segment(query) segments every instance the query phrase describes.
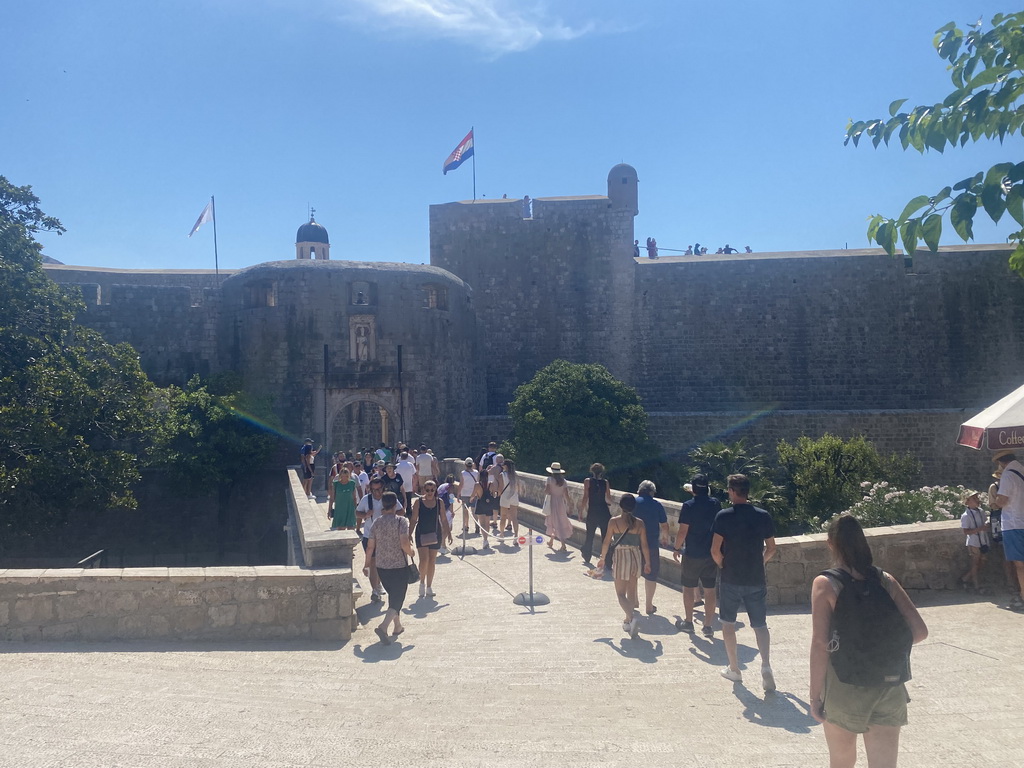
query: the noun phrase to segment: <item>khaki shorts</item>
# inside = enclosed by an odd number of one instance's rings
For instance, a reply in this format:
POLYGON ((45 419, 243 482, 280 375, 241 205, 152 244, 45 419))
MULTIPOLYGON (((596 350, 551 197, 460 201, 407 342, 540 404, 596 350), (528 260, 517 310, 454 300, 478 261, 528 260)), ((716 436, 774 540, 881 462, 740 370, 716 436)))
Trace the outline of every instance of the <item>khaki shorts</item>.
POLYGON ((907 704, 909 697, 904 684, 893 686, 858 686, 844 683, 838 679, 830 662, 827 671, 824 700, 824 714, 827 721, 845 730, 855 733, 864 733, 873 725, 899 727, 907 724, 907 704))

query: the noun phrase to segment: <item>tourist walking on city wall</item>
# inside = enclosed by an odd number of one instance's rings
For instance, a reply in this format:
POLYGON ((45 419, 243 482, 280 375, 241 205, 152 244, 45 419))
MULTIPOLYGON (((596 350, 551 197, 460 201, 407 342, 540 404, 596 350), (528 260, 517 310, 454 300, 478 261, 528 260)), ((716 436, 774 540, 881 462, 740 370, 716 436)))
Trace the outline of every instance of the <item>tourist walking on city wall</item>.
MULTIPOLYGON (((383 481, 378 477, 373 477, 370 482, 368 494, 362 498, 356 508, 357 518, 361 532, 364 553, 368 553, 369 534, 375 521, 379 518, 383 511, 383 481)), ((365 558, 366 566, 363 571, 368 573, 372 589, 370 598, 372 602, 381 602, 385 593, 376 570, 375 559, 366 554, 365 558)))
POLYGON ((518 545, 518 506, 520 502, 518 492, 518 478, 515 469, 515 462, 510 459, 504 459, 501 481, 500 502, 501 514, 499 526, 499 536, 504 537, 507 525, 511 525, 514 542, 518 545))
POLYGON ((343 465, 329 487, 328 515, 332 520, 331 530, 354 530, 356 526, 356 506, 359 500, 357 491, 358 483, 352 476, 348 466, 343 465))
MULTIPOLYGON (((409 519, 396 514, 398 498, 394 492, 385 492, 382 497, 382 513, 374 523, 369 533, 369 542, 366 554, 367 561, 375 558, 378 575, 388 596, 388 607, 383 620, 374 630, 383 644, 387 645, 404 632, 400 617, 401 610, 404 605, 408 584, 406 566, 415 559, 415 551, 410 540, 409 519), (393 629, 389 637, 388 630, 389 626, 393 629)), ((363 573, 369 575, 368 565, 363 573)))
POLYGON ((770 663, 770 634, 766 623, 767 607, 767 594, 765 565, 774 555, 776 550, 774 521, 766 510, 755 507, 748 502, 750 483, 745 475, 735 474, 728 477, 728 493, 732 506, 717 513, 713 527, 712 557, 721 569, 721 602, 719 613, 723 628, 723 638, 729 663, 720 673, 723 677, 734 682, 743 681, 737 657, 736 620, 740 606, 746 610, 750 625, 754 632, 761 659, 762 684, 766 692, 774 691, 776 686, 770 663))
POLYGON ((648 615, 656 613, 657 609, 653 602, 660 570, 660 546, 669 546, 669 532, 666 513, 663 506, 654 496, 657 490, 654 482, 645 479, 638 486, 635 515, 645 524, 648 545, 651 555, 651 569, 644 572, 645 586, 645 610, 648 615))
POLYGON ((383 477, 384 491, 395 493, 401 507, 408 509, 408 501, 406 497, 404 477, 397 473, 395 465, 392 462, 385 465, 383 477))
POLYGON ((611 490, 610 485, 605 477, 605 466, 599 463, 593 463, 590 468, 591 477, 584 479, 583 492, 579 506, 580 518, 586 523, 586 533, 581 556, 588 566, 592 558, 595 533, 599 528, 603 545, 608 535, 608 527, 611 517, 611 490))
POLYGON ((615 592, 620 606, 624 611, 623 630, 635 638, 638 632, 638 580, 640 573, 649 574, 651 566, 651 553, 649 549, 645 526, 634 514, 636 500, 631 494, 623 494, 619 502, 620 514, 610 521, 608 528, 608 536, 603 538, 601 556, 597 564, 597 570, 603 570, 611 545, 615 546, 614 564, 612 568, 615 592))
POLYGON ((463 533, 468 533, 470 518, 474 516, 474 510, 476 495, 476 488, 479 476, 474 467, 474 460, 466 457, 459 484, 459 495, 462 505, 463 533))
POLYGON ((817 576, 812 583, 812 640, 810 654, 810 712, 822 724, 830 756, 830 768, 853 768, 857 755, 857 735, 862 733, 869 768, 896 768, 901 727, 907 723, 907 693, 905 682, 910 679, 909 659, 911 646, 926 639, 929 630, 905 590, 888 574, 873 566, 872 554, 859 522, 849 514, 834 518, 828 529, 827 542, 836 567, 817 576))
POLYGON ((1017 582, 1018 594, 1013 597, 1009 605, 1012 610, 1024 611, 1024 466, 1017 458, 1013 450, 1005 449, 996 453, 993 458, 1002 471, 997 492, 996 501, 1001 510, 1001 526, 1004 553, 1007 562, 1012 563, 1017 582))
POLYGON ((494 515, 497 509, 498 501, 495 495, 496 488, 493 477, 487 469, 481 468, 478 474, 476 489, 476 495, 475 514, 478 527, 482 532, 483 538, 483 549, 490 550, 489 537, 490 529, 494 521, 494 515))
POLYGON ((439 474, 437 461, 427 448, 425 444, 421 444, 418 453, 415 458, 417 492, 421 493, 424 485, 427 480, 436 480, 439 474))
POLYGON ((703 474, 693 477, 690 487, 694 497, 683 504, 681 508, 673 556, 678 563, 682 556, 681 581, 683 588, 684 617, 675 623, 677 628, 686 632, 694 632, 693 617, 698 587, 703 587, 705 604, 702 632, 707 637, 712 637, 716 602, 715 590, 718 568, 711 555, 713 523, 721 507, 720 502, 710 494, 709 480, 703 474))
POLYGON ((443 504, 438 497, 436 482, 432 479, 424 481, 421 487, 423 495, 413 503, 410 524, 415 532, 415 541, 420 561, 420 575, 419 596, 435 596, 432 587, 436 558, 443 541, 451 542, 451 534, 446 517, 443 504))
POLYGON ((571 537, 573 531, 572 524, 568 517, 568 511, 570 504, 567 485, 564 477, 565 472, 557 461, 545 468, 549 476, 546 482, 545 490, 546 522, 546 532, 549 537, 548 546, 553 549, 555 538, 561 543, 560 553, 567 551, 566 541, 571 537))

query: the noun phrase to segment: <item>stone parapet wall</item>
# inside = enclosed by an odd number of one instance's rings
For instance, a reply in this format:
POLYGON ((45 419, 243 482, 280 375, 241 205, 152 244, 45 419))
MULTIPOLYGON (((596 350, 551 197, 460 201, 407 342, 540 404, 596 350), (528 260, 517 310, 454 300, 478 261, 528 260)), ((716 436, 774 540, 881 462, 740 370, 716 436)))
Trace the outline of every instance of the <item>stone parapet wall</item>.
POLYGON ((268 567, 0 570, 0 640, 17 641, 48 640, 84 640, 93 641, 145 639, 202 640, 297 639, 334 640, 350 638, 354 611, 351 569, 309 571, 295 567, 268 567))

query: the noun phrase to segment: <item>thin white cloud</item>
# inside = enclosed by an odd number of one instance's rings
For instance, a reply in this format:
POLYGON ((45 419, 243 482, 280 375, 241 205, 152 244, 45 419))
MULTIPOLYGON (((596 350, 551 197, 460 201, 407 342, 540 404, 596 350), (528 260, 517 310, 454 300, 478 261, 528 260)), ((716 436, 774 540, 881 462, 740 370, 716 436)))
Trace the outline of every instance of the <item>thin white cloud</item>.
POLYGON ((594 30, 594 24, 587 24, 575 28, 552 16, 540 5, 529 7, 521 0, 351 0, 346 6, 359 5, 364 20, 415 34, 449 39, 472 45, 494 55, 527 50, 542 42, 572 40, 594 30))

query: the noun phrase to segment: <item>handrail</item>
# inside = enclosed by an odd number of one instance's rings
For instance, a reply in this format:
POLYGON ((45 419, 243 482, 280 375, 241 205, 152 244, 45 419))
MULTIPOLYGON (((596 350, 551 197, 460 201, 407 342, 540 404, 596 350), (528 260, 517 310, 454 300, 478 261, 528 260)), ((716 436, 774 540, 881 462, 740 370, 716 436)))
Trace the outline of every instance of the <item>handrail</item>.
POLYGON ((77 566, 85 568, 105 567, 107 560, 106 549, 101 549, 78 562, 77 566))

